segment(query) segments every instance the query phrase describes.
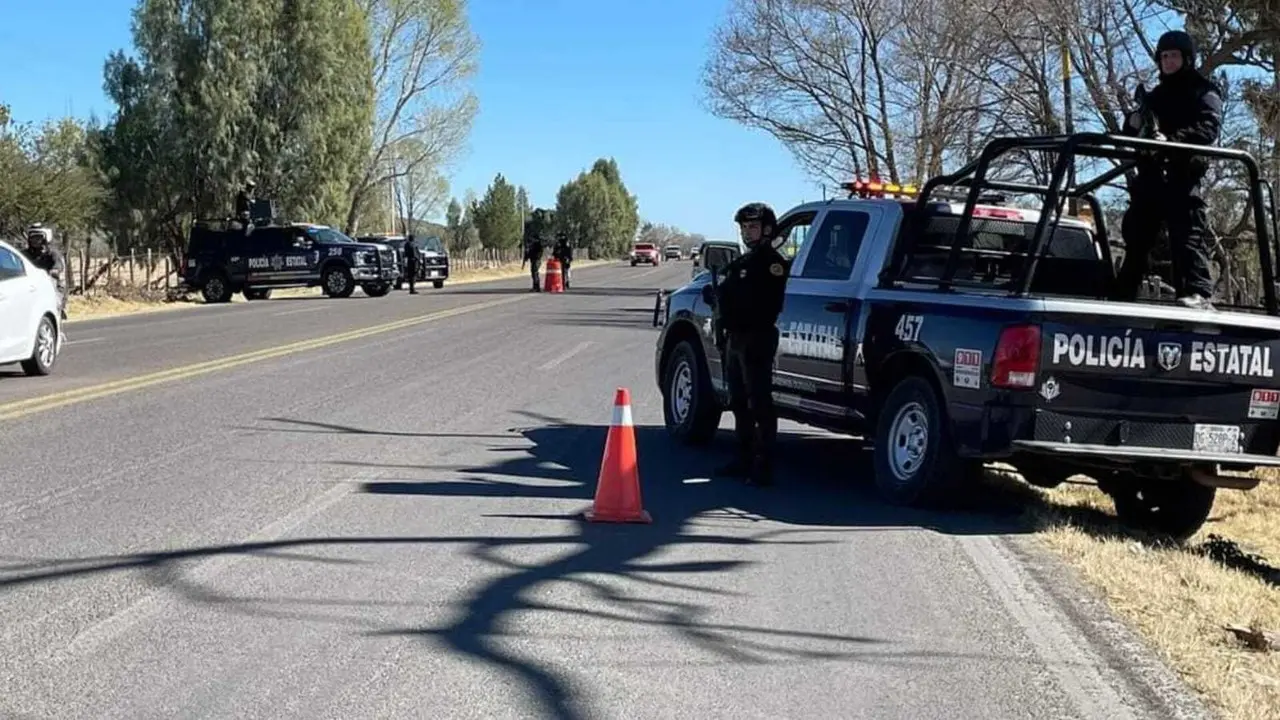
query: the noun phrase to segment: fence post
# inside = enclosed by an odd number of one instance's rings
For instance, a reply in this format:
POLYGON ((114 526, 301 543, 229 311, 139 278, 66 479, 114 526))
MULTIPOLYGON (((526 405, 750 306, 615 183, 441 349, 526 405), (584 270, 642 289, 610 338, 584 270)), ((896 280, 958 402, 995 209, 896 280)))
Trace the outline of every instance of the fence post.
POLYGON ((136 265, 136 251, 132 248, 130 251, 129 278, 129 283, 132 288, 136 287, 135 269, 136 265))

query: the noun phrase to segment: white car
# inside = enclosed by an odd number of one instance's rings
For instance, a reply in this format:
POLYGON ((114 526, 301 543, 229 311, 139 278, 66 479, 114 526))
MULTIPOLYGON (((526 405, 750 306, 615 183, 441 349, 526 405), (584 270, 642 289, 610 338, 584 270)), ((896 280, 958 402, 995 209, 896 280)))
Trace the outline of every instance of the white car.
POLYGON ((18 249, 0 240, 0 366, 19 363, 28 375, 48 375, 52 370, 65 342, 60 320, 59 301, 54 281, 45 271, 35 266, 18 249))

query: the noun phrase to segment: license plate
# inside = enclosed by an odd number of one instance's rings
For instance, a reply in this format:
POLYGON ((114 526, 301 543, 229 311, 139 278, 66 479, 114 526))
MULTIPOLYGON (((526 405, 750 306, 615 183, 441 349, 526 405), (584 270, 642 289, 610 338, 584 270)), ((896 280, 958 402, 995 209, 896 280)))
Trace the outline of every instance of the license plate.
POLYGON ((1241 430, 1240 426, 1196 424, 1194 428, 1193 450, 1197 452, 1224 454, 1237 454, 1241 452, 1240 442, 1241 430))
POLYGON ((430 277, 440 277, 440 273, 434 270, 426 274, 430 277))

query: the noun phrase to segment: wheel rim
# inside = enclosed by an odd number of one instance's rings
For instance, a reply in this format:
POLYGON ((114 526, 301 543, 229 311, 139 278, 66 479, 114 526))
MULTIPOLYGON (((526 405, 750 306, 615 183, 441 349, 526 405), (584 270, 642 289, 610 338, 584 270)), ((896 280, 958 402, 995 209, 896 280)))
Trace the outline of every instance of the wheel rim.
POLYGON ((50 367, 54 361, 56 344, 53 327, 46 319, 41 325, 37 337, 37 357, 42 367, 50 367))
POLYGON ((913 401, 899 410, 894 419, 889 436, 888 460, 890 469, 896 480, 902 483, 910 481, 919 471, 928 448, 928 438, 929 430, 928 419, 923 406, 913 401))
POLYGON ((220 298, 223 294, 224 288, 220 279, 210 279, 206 285, 206 291, 211 298, 220 298))
POLYGON ((693 400, 693 383, 692 370, 687 362, 681 361, 677 366, 673 376, 670 398, 670 404, 672 415, 677 424, 683 424, 690 414, 693 400))
POLYGON ((340 293, 344 291, 346 287, 345 277, 339 272, 330 272, 327 284, 329 291, 334 294, 340 293))

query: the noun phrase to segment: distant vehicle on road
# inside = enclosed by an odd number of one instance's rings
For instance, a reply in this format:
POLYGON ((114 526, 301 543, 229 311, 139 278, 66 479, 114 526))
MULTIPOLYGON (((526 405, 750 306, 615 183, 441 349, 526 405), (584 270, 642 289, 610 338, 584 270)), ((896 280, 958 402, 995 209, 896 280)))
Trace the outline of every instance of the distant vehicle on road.
POLYGON ((50 375, 65 342, 60 320, 59 299, 54 281, 44 270, 34 265, 17 248, 0 240, 0 366, 19 363, 27 375, 50 375))
POLYGON ((634 267, 641 263, 651 264, 655 266, 660 265, 660 258, 659 253, 655 245, 651 243, 636 243, 633 248, 630 260, 631 266, 634 267))
POLYGON ((682 260, 683 252, 681 246, 677 244, 669 244, 664 249, 664 259, 682 260))
MULTIPOLYGON (((450 259, 441 239, 434 236, 418 237, 419 261, 416 281, 431 282, 436 289, 442 288, 450 273, 450 259)), ((407 281, 407 256, 405 250, 407 243, 407 236, 399 235, 390 236, 382 235, 371 235, 358 238, 360 242, 384 244, 395 250, 397 266, 399 274, 393 287, 399 291, 407 281)))
POLYGON ((299 223, 256 227, 247 237, 240 228, 220 221, 199 221, 192 227, 181 277, 188 286, 200 291, 207 303, 229 302, 235 292, 242 292, 247 300, 268 299, 272 289, 294 287, 321 287, 328 297, 349 298, 358 285, 370 297, 386 296, 399 274, 395 250, 383 244, 358 242, 328 226, 299 223))

